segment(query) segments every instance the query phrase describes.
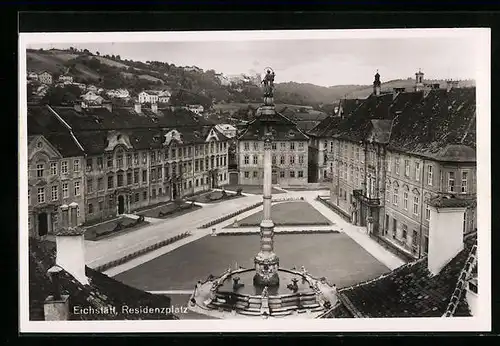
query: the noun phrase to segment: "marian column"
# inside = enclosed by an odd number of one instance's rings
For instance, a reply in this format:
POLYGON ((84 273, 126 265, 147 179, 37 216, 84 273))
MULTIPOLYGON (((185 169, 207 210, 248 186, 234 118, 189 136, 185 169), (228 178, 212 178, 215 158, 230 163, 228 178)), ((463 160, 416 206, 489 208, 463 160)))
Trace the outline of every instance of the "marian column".
POLYGON ((279 285, 279 278, 278 274, 279 262, 279 258, 274 252, 273 246, 274 228, 274 224, 271 218, 272 182, 272 162, 271 158, 272 142, 273 138, 269 128, 264 119, 275 114, 275 108, 273 100, 274 74, 271 69, 267 69, 267 72, 263 82, 264 86, 264 105, 260 108, 261 122, 264 127, 264 134, 263 138, 264 144, 264 160, 263 164, 264 168, 263 189, 263 219, 260 225, 260 251, 256 256, 254 260, 256 272, 254 279, 254 284, 261 286, 275 286, 279 285))

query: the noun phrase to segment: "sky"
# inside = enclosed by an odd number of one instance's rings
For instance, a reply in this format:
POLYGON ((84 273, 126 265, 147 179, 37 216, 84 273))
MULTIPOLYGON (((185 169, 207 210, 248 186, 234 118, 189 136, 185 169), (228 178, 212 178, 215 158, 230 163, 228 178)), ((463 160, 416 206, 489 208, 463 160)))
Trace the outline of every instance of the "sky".
POLYGON ((376 70, 380 73, 382 82, 396 79, 414 77, 419 68, 425 74, 424 79, 474 79, 477 72, 475 41, 469 38, 373 38, 367 39, 357 39, 317 39, 267 40, 180 42, 96 42, 82 43, 30 44, 27 48, 65 49, 71 46, 80 49, 87 49, 93 53, 120 55, 122 59, 129 59, 143 61, 154 60, 172 63, 178 66, 197 66, 205 70, 212 69, 219 73, 227 75, 256 72, 262 73, 268 65, 276 72, 275 83, 292 81, 327 86, 347 84, 371 84, 376 70))

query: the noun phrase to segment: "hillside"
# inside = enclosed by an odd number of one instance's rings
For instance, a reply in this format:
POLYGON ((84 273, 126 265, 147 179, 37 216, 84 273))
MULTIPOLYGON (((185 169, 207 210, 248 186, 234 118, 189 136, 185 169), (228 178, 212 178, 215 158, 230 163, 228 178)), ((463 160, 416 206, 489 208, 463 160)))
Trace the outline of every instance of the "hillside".
MULTIPOLYGON (((123 59, 119 56, 100 55, 99 52, 92 53, 85 49, 83 51, 71 48, 67 50, 27 50, 27 70, 40 72, 46 70, 52 73, 56 79, 60 74, 67 74, 73 77, 75 82, 90 84, 106 89, 127 88, 134 97, 141 91, 147 89, 169 89, 172 93, 171 103, 175 105, 190 103, 202 104, 206 108, 210 108, 213 104, 217 104, 222 108, 245 108, 250 104, 260 104, 262 99, 262 91, 260 87, 249 81, 242 81, 223 86, 216 71, 212 70, 189 71, 184 68, 166 62, 152 61, 141 62, 123 59)), ((341 98, 366 98, 372 91, 371 85, 342 85, 327 87, 306 83, 276 83, 275 102, 295 107, 310 106, 328 113, 334 102, 341 98)), ((382 90, 390 90, 395 87, 413 88, 414 79, 388 81, 382 84, 382 90)), ((462 85, 469 85, 474 82, 463 81, 462 85)), ((439 83, 445 84, 444 80, 439 83)))

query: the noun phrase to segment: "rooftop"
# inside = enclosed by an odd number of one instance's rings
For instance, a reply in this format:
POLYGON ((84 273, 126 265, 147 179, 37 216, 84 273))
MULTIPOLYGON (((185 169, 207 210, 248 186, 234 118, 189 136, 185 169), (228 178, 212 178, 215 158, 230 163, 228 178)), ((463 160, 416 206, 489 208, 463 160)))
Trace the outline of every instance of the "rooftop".
MULTIPOLYGON (((352 317, 440 317, 447 311, 448 305, 453 295, 462 270, 468 263, 471 252, 478 239, 475 233, 465 239, 464 249, 451 260, 441 271, 438 275, 432 276, 427 267, 427 257, 415 261, 402 266, 385 275, 373 280, 339 290, 338 294, 341 305, 331 310, 324 318, 344 317, 348 314, 352 317)), ((461 294, 454 316, 471 316, 464 294, 461 294)))
MULTIPOLYGON (((86 274, 89 279, 89 285, 83 285, 63 269, 60 278, 62 289, 61 293, 69 295, 70 312, 77 306, 85 307, 89 306, 98 309, 110 306, 128 306, 132 308, 141 306, 156 307, 170 307, 170 297, 153 295, 126 285, 90 268, 86 267, 86 274)), ((29 270, 30 320, 44 320, 44 314, 43 307, 45 299, 52 294, 52 284, 47 272, 55 263, 55 243, 48 241, 43 241, 30 238, 29 243, 29 270)), ((118 307, 116 315, 93 312, 89 314, 70 314, 70 320, 100 320, 177 319, 174 315, 162 313, 150 313, 130 314, 122 313, 118 307)))

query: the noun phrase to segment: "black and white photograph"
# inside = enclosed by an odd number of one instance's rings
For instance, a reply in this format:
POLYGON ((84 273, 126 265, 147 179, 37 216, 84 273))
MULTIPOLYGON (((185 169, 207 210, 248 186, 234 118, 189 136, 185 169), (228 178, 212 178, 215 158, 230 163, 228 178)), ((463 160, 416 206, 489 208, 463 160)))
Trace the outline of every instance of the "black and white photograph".
POLYGON ((90 332, 411 331, 486 331, 491 324, 490 97, 490 33, 488 29, 413 29, 84 33, 27 33, 19 35, 19 246, 20 314, 21 332, 90 332))

